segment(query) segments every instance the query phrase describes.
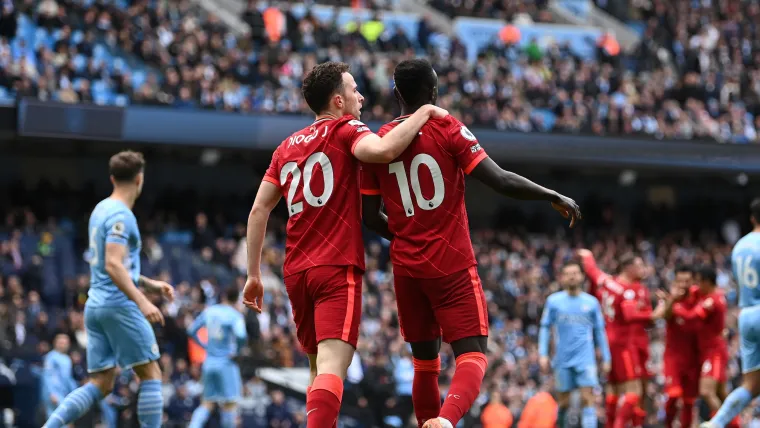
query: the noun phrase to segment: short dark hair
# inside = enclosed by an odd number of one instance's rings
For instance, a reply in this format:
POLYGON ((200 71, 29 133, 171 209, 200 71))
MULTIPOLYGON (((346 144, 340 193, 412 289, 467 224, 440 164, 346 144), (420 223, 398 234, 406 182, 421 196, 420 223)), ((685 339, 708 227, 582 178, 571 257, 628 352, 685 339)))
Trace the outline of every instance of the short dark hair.
POLYGON ((639 257, 636 253, 632 252, 627 252, 622 255, 619 259, 619 270, 623 270, 624 269, 635 262, 635 260, 639 257))
POLYGON ((754 219, 756 223, 760 224, 760 198, 755 198, 751 203, 750 205, 750 209, 751 215, 754 219))
POLYGON ((694 273, 694 269, 689 265, 684 264, 680 264, 676 266, 674 270, 674 274, 683 273, 687 273, 692 274, 694 273))
POLYGON ((113 177, 116 182, 128 182, 133 180, 139 173, 143 172, 145 165, 145 160, 142 153, 131 151, 122 151, 112 156, 109 161, 109 174, 113 177))
POLYGON ((235 303, 237 302, 239 298, 240 292, 236 286, 230 286, 225 290, 224 295, 227 301, 231 303, 235 303))
POLYGON ((560 267, 560 272, 564 272, 565 269, 572 266, 576 266, 580 269, 583 274, 584 271, 582 265, 579 261, 575 260, 570 260, 566 262, 560 267))
POLYGON ((395 86, 404 103, 409 107, 417 107, 432 102, 433 92, 437 86, 437 78, 431 63, 424 59, 412 59, 400 62, 396 67, 394 73, 394 80, 395 86))
POLYGON ((715 284, 717 280, 717 274, 716 270, 713 266, 705 264, 699 267, 696 271, 699 276, 701 281, 708 281, 712 284, 715 284))
POLYGON ((347 63, 329 61, 315 66, 306 76, 303 81, 302 89, 302 93, 306 102, 312 111, 316 114, 320 114, 326 109, 333 94, 342 90, 343 82, 343 74, 349 71, 349 67, 347 63))

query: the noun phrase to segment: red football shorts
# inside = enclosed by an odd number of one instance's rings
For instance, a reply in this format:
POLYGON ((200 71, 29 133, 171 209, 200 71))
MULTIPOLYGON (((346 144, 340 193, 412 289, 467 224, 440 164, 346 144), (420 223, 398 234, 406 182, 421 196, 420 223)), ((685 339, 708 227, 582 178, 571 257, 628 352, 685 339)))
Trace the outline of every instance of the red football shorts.
POLYGON ((649 359, 650 355, 648 343, 646 347, 638 346, 637 349, 638 355, 639 371, 642 375, 642 377, 649 378, 655 376, 649 368, 649 359))
POLYGON ((665 392, 669 397, 676 398, 696 399, 699 394, 699 388, 700 368, 698 358, 691 358, 692 361, 682 355, 670 355, 666 353, 663 359, 664 365, 665 387, 665 392))
POLYGON ((442 336, 445 342, 450 343, 467 337, 488 336, 488 315, 485 296, 475 266, 468 269, 443 277, 431 279, 424 279, 395 276, 394 281, 398 309, 401 334, 407 342, 414 343, 434 340, 442 336))
POLYGON ((611 370, 609 375, 608 382, 614 384, 618 384, 642 378, 641 364, 639 360, 639 354, 638 349, 629 345, 624 345, 610 344, 611 362, 611 370))
POLYGON ((328 339, 339 339, 356 347, 358 338, 362 306, 362 271, 354 266, 317 266, 284 278, 284 282, 291 303, 298 339, 305 352, 309 354, 316 354, 318 342, 328 339))
POLYGON ((727 349, 724 347, 721 349, 708 349, 703 351, 702 356, 701 376, 714 379, 720 383, 725 383, 727 380, 727 366, 729 358, 727 349))

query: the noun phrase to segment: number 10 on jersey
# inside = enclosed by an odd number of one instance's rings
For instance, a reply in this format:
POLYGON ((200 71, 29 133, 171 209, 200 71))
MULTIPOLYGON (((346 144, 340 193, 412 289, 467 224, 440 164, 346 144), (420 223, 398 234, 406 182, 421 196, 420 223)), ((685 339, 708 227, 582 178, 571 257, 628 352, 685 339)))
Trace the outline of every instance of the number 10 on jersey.
POLYGON ((444 183, 440 167, 434 158, 428 154, 420 153, 413 158, 410 167, 410 172, 411 180, 408 179, 403 162, 395 162, 389 165, 389 174, 395 174, 399 188, 402 203, 406 216, 411 218, 415 213, 414 204, 413 204, 409 187, 409 182, 415 195, 416 203, 419 208, 423 210, 432 210, 440 206, 444 198, 445 192, 444 183), (419 180, 419 170, 421 165, 425 165, 431 173, 434 190, 432 199, 426 199, 423 195, 419 180))

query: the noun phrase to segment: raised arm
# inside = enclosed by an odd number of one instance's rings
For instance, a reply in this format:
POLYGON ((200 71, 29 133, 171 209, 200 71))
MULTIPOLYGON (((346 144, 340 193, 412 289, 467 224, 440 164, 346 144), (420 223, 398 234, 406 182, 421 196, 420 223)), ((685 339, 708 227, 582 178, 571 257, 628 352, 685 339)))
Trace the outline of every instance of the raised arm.
POLYGON ((544 200, 552 203, 555 209, 569 216, 571 220, 571 228, 575 225, 576 220, 581 218, 581 212, 575 201, 556 192, 539 185, 526 178, 514 173, 504 170, 489 157, 482 160, 469 174, 503 195, 511 198, 523 200, 544 200))
POLYGON ((419 109, 402 123, 382 137, 372 133, 369 133, 356 142, 352 149, 353 155, 362 162, 369 163, 389 163, 400 155, 409 145, 418 133, 427 120, 431 118, 443 118, 449 114, 446 110, 430 105, 425 105, 419 109))
POLYGON ((261 281, 261 273, 260 269, 261 257, 268 219, 272 211, 282 197, 278 186, 267 180, 263 180, 259 188, 249 215, 247 227, 247 248, 248 254, 247 267, 248 277, 244 291, 244 303, 252 309, 260 313, 263 302, 263 285, 261 281))

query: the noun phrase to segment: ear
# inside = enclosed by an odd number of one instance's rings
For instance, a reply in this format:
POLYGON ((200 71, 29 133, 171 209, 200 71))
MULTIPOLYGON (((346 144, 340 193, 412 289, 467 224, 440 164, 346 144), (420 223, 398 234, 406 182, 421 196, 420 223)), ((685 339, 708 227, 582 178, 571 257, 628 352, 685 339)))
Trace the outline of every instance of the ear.
POLYGON ((333 103, 334 101, 335 106, 341 109, 344 107, 344 101, 343 97, 339 94, 335 94, 333 98, 333 103))

